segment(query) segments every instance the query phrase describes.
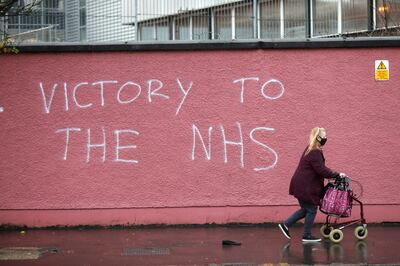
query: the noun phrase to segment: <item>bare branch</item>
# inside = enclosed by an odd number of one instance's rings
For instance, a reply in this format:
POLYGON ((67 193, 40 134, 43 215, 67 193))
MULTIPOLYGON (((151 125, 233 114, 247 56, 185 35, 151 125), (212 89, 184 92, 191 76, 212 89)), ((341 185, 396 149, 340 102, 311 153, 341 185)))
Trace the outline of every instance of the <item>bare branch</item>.
POLYGON ((1 0, 0 3, 0 17, 2 17, 6 15, 9 11, 18 1, 19 0, 1 0))
POLYGON ((19 0, 0 0, 0 17, 4 17, 8 14, 16 15, 23 14, 27 14, 31 13, 34 9, 35 7, 39 6, 42 2, 44 0, 32 0, 28 3, 24 5, 19 5, 19 0))

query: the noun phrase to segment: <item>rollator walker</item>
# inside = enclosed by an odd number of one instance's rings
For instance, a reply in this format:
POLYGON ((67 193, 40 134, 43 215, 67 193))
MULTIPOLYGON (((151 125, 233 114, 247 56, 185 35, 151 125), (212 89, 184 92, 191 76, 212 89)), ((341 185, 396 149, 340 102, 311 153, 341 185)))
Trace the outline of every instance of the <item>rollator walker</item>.
POLYGON ((326 192, 324 198, 321 200, 320 211, 326 214, 326 220, 320 229, 321 234, 326 238, 328 238, 335 243, 339 243, 344 239, 343 229, 353 225, 357 225, 354 230, 354 235, 358 240, 362 240, 366 238, 368 234, 367 225, 364 215, 363 204, 350 188, 349 184, 351 179, 347 177, 342 178, 338 177, 328 183, 325 187, 326 192), (338 223, 341 218, 350 217, 353 203, 353 200, 360 205, 360 218, 355 220, 347 221, 342 223, 338 223))

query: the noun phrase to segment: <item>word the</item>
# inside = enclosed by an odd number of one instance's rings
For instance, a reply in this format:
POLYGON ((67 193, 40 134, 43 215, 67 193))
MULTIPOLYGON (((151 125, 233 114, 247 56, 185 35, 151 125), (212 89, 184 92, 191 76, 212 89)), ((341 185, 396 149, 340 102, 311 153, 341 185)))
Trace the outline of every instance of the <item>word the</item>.
MULTIPOLYGON (((132 129, 126 129, 122 130, 118 129, 113 131, 115 138, 116 142, 114 151, 115 153, 115 157, 114 161, 124 163, 137 164, 139 160, 128 159, 124 159, 120 157, 120 151, 128 149, 135 149, 138 147, 135 145, 121 145, 121 139, 123 135, 129 135, 138 136, 140 133, 132 129)), ((86 137, 87 141, 85 146, 86 152, 86 162, 90 162, 91 156, 90 158, 91 150, 96 149, 102 149, 103 153, 102 157, 102 161, 105 162, 106 158, 106 146, 107 148, 106 139, 106 135, 104 127, 101 127, 101 133, 102 139, 101 143, 93 143, 91 136, 91 129, 89 128, 85 131, 87 132, 86 137)), ((65 133, 66 138, 64 155, 63 159, 67 161, 69 147, 72 137, 71 135, 83 135, 78 132, 82 131, 81 128, 74 128, 70 127, 56 130, 56 133, 65 133)))
MULTIPOLYGON (((192 126, 193 137, 192 156, 192 160, 196 160, 195 159, 196 150, 198 141, 200 142, 206 158, 207 160, 211 160, 212 156, 212 134, 213 128, 211 125, 208 129, 208 144, 207 146, 202 135, 198 127, 194 123, 192 126)), ((257 145, 261 147, 268 153, 272 154, 274 158, 273 162, 267 165, 260 167, 254 168, 254 171, 263 171, 268 170, 275 167, 278 161, 278 155, 275 150, 274 150, 264 143, 260 141, 255 138, 255 134, 258 132, 272 132, 275 130, 273 128, 263 127, 256 127, 250 131, 249 136, 250 140, 257 145)), ((241 126, 239 122, 236 123, 238 130, 239 140, 228 140, 226 136, 225 130, 223 126, 220 126, 220 129, 222 137, 222 143, 224 147, 224 162, 227 163, 228 159, 227 146, 229 145, 238 147, 240 151, 240 166, 244 169, 244 149, 243 134, 241 126)))

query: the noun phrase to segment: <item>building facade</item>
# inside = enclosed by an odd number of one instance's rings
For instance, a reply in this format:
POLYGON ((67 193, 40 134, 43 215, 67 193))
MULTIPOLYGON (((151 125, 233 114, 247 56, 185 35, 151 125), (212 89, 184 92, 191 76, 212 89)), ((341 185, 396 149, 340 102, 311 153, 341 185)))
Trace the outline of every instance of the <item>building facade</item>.
POLYGON ((20 14, 16 13, 17 6, 25 6, 31 2, 28 0, 20 0, 16 4, 5 17, 0 18, 0 25, 2 33, 2 38, 6 34, 18 43, 56 42, 61 42, 65 41, 65 0, 45 0, 36 6, 34 6, 30 12, 25 14, 20 14))
POLYGON ((187 40, 204 40, 217 39, 221 40, 244 39, 278 39, 336 37, 346 34, 365 33, 384 29, 399 28, 400 20, 400 2, 391 0, 342 0, 338 1, 314 0, 246 0, 242 1, 222 1, 215 5, 207 5, 208 1, 199 1, 205 4, 201 7, 188 4, 184 5, 178 1, 173 12, 164 7, 165 15, 147 17, 150 12, 148 5, 139 5, 138 24, 139 39, 146 41, 187 40))
POLYGON ((66 40, 71 42, 82 41, 80 42, 129 41, 134 40, 135 33, 134 28, 130 25, 125 25, 123 22, 122 0, 68 0, 66 3, 66 20, 67 27, 66 36, 66 40))
MULTIPOLYGON (((400 13, 400 2, 396 0, 244 0, 202 0, 198 1, 190 0, 75 0, 45 0, 29 14, 9 14, 0 21, 1 29, 20 43, 51 42, 99 42, 164 41, 228 40, 243 39, 279 39, 337 37, 342 35, 355 34, 368 36, 377 31, 391 35, 399 35, 400 13)), ((30 1, 20 0, 18 4, 23 5, 30 1)))

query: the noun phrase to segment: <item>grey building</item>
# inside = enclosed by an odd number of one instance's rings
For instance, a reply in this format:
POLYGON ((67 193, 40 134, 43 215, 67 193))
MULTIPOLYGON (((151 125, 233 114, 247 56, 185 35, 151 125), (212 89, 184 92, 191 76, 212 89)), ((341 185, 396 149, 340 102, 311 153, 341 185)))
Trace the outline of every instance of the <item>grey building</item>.
MULTIPOLYGON (((373 35, 372 33, 395 35, 400 36, 400 0, 44 0, 29 14, 14 14, 12 9, 7 16, 0 19, 0 29, 18 42, 30 43, 43 42, 107 42, 152 41, 207 40, 264 39, 309 38, 334 37, 345 35, 373 35)), ((33 0, 18 0, 21 5, 31 2, 33 0)))
POLYGON ((135 40, 135 32, 133 26, 124 24, 123 19, 123 1, 119 0, 66 0, 66 41, 73 42, 79 41, 86 42, 120 41, 130 41, 135 40))
POLYGON ((244 39, 275 39, 337 37, 342 35, 371 34, 375 32, 382 34, 389 32, 389 34, 400 35, 400 0, 268 0, 212 1, 202 0, 198 1, 186 0, 165 1, 157 0, 150 1, 138 0, 139 4, 138 11, 138 33, 139 40, 148 41, 221 39, 225 40, 244 39), (159 13, 151 12, 150 2, 159 3, 154 6, 167 6, 158 9, 159 13), (176 4, 171 9, 171 2, 176 4))
POLYGON ((44 0, 38 5, 33 7, 29 14, 17 14, 16 11, 17 6, 23 6, 30 4, 31 0, 19 0, 15 7, 11 9, 9 13, 4 17, 0 19, 0 26, 3 37, 5 33, 11 38, 19 42, 31 43, 42 42, 61 42, 65 40, 65 23, 64 0, 44 0))

